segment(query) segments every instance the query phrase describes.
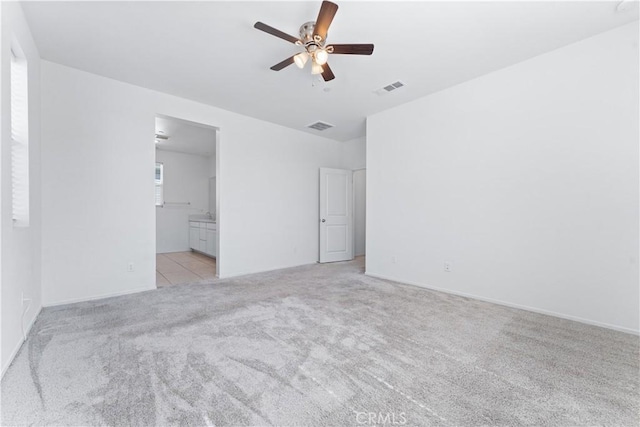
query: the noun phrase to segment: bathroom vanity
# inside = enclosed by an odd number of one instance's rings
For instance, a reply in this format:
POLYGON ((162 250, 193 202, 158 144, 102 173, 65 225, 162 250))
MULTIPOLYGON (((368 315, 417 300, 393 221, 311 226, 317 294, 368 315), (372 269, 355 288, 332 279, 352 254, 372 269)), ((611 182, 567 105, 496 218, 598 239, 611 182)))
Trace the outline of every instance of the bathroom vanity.
POLYGON ((189 241, 191 249, 212 257, 216 258, 217 238, 217 225, 215 221, 211 219, 189 219, 189 241))

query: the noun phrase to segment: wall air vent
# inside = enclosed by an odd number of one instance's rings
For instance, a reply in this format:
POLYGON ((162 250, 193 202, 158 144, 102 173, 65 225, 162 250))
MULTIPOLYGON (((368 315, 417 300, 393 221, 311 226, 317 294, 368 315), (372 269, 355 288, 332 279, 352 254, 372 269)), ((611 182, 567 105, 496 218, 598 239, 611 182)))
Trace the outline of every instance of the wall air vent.
POLYGON ((319 131, 323 131, 330 128, 334 127, 335 126, 328 123, 320 121, 311 124, 306 127, 319 131))
POLYGON ((378 95, 382 95, 391 92, 404 86, 406 85, 404 83, 400 81, 396 81, 396 82, 391 83, 375 91, 378 95))

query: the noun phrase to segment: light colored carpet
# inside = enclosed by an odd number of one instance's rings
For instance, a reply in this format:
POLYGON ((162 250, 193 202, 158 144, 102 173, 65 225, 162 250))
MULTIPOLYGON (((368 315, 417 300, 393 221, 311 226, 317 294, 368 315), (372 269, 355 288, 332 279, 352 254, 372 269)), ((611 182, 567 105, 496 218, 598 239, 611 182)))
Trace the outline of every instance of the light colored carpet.
POLYGON ((614 425, 635 426, 639 425, 639 337, 363 276, 362 259, 355 262, 309 266, 219 281, 212 285, 193 284, 132 295, 45 309, 2 383, 2 425, 158 425, 449 425, 614 425))

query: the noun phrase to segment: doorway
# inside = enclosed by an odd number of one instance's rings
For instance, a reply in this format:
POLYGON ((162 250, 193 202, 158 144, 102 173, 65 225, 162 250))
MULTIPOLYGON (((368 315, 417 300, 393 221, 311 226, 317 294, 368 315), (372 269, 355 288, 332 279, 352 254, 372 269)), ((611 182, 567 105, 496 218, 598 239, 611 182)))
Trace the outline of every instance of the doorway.
POLYGON ((216 189, 216 142, 218 129, 210 126, 167 116, 158 115, 155 119, 155 142, 156 154, 155 177, 156 237, 156 287, 180 285, 191 283, 206 283, 216 279, 218 263, 217 244, 218 235, 216 189))

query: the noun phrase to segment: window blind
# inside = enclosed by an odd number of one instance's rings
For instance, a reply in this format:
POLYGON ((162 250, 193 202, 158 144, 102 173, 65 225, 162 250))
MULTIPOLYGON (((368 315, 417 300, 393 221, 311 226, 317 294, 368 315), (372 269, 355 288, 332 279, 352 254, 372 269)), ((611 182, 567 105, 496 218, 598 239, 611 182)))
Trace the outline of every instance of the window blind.
POLYGON ((10 74, 11 86, 11 101, 10 105, 11 125, 11 167, 12 189, 12 217, 15 226, 29 226, 29 159, 28 116, 28 83, 27 64, 25 59, 17 57, 12 50, 10 74))
POLYGON ((156 163, 155 172, 155 206, 163 206, 164 202, 163 195, 163 163, 156 163))

